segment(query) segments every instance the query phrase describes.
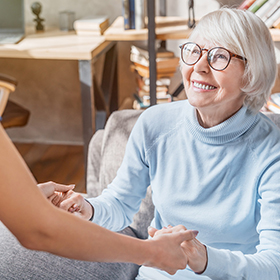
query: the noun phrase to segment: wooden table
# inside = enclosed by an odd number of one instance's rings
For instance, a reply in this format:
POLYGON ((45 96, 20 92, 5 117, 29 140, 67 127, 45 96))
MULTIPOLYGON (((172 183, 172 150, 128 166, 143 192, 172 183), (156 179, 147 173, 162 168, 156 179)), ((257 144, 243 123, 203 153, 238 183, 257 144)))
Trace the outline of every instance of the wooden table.
POLYGON ((110 111, 111 99, 115 102, 117 107, 117 78, 116 71, 117 67, 116 50, 116 43, 111 41, 106 41, 103 36, 79 36, 72 32, 65 32, 57 30, 51 30, 40 33, 28 32, 26 37, 22 41, 17 44, 12 44, 0 45, 0 58, 41 59, 74 60, 78 61, 79 69, 79 77, 81 89, 82 112, 85 167, 87 160, 88 144, 95 130, 102 127, 105 122, 104 114, 97 114, 95 100, 96 93, 103 102, 102 109, 106 115, 110 111), (103 72, 103 76, 101 85, 97 85, 93 66, 96 61, 102 54, 106 54, 103 72), (114 87, 114 95, 111 93, 114 87))

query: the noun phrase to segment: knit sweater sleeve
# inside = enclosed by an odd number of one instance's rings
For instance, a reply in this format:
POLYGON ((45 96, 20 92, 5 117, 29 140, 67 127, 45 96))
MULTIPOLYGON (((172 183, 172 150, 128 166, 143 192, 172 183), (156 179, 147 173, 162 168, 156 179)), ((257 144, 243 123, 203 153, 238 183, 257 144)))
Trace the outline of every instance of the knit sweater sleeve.
POLYGON ((142 113, 132 131, 127 144, 123 161, 118 171, 115 179, 108 186, 99 197, 88 199, 94 208, 94 215, 93 222, 114 231, 120 230, 131 224, 134 214, 140 209, 141 200, 145 197, 147 189, 150 183, 149 174, 149 168, 146 161, 145 150, 145 130, 142 119, 142 113))
POLYGON ((208 265, 206 270, 203 275, 207 276, 214 280, 219 280, 226 279, 230 280, 237 279, 256 280, 271 279, 275 280, 280 279, 280 162, 278 160, 271 163, 261 175, 259 179, 258 198, 258 202, 260 205, 260 219, 256 230, 259 235, 259 244, 257 247, 257 252, 254 254, 243 254, 242 252, 232 251, 207 247, 208 259, 208 265))

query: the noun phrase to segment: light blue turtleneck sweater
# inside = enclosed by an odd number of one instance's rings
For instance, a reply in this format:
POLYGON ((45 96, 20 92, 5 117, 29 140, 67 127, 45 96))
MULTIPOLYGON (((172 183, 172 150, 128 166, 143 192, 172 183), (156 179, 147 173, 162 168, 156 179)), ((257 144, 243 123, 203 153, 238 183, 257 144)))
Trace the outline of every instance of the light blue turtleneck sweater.
POLYGON ((133 215, 138 211, 141 201, 145 196, 147 187, 151 185, 153 202, 155 206, 155 215, 152 225, 159 229, 165 226, 182 224, 187 228, 199 231, 198 240, 207 246, 208 260, 207 270, 201 275, 196 275, 188 268, 171 276, 164 272, 142 267, 139 274, 151 276, 158 273, 172 279, 210 279, 280 280, 280 131, 268 118, 260 113, 256 115, 251 114, 244 106, 236 114, 217 126, 205 129, 199 125, 194 108, 185 100, 151 107, 140 116, 129 138, 124 159, 115 179, 99 197, 90 200, 95 210, 94 222, 109 229, 117 231, 129 225, 132 221, 133 215))

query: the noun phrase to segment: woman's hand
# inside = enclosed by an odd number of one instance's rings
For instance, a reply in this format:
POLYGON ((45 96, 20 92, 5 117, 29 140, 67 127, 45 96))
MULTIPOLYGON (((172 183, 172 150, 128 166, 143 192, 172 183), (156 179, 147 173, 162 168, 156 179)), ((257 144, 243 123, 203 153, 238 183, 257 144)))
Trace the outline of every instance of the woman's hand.
MULTIPOLYGON (((181 245, 181 246, 188 260, 188 264, 191 269, 196 273, 200 274, 204 272, 207 266, 207 252, 206 247, 195 238, 187 240, 183 241, 181 245)), ((164 228, 160 230, 158 230, 150 226, 148 231, 150 236, 153 237, 166 234, 174 233, 186 230, 185 226, 180 225, 173 227, 169 226, 164 228)))
POLYGON ((63 198, 63 201, 61 202, 59 207, 64 210, 72 213, 84 219, 89 220, 93 215, 94 210, 91 204, 87 201, 86 201, 82 195, 71 190, 67 192, 63 198))
POLYGON ((151 258, 149 262, 142 264, 146 266, 155 267, 164 270, 170 274, 175 274, 178 269, 185 269, 189 262, 189 259, 187 255, 181 245, 184 242, 190 242, 195 239, 198 232, 197 231, 187 230, 171 231, 173 230, 165 231, 160 230, 152 239, 147 240, 150 244, 152 250, 150 254, 151 258))
POLYGON ((68 185, 59 184, 51 181, 43 183, 37 185, 38 187, 48 200, 50 200, 54 205, 59 207, 60 204, 63 200, 67 192, 73 189, 75 186, 74 184, 68 185))

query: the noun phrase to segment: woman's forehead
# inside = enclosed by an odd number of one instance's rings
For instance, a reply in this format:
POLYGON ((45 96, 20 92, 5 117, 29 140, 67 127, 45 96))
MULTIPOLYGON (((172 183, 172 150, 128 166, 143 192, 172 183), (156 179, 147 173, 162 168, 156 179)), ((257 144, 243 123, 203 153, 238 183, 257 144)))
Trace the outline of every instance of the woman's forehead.
POLYGON ((214 47, 222 46, 222 44, 216 43, 208 40, 200 36, 193 37, 191 41, 197 44, 202 48, 210 49, 214 47))

